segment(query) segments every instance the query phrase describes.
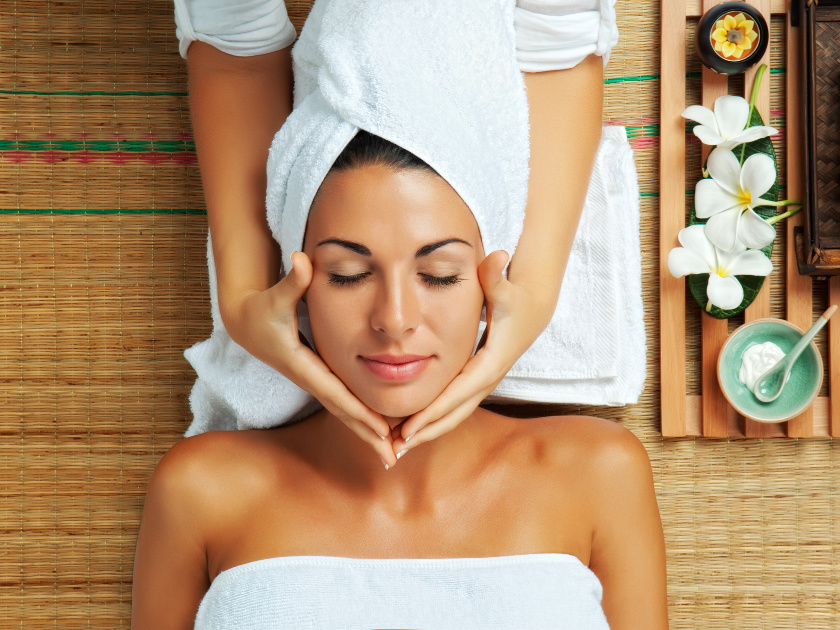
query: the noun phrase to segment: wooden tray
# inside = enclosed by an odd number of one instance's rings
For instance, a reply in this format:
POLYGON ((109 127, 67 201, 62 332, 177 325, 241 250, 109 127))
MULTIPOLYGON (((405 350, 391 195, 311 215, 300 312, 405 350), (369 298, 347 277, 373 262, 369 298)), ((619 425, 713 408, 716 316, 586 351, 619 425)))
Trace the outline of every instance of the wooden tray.
POLYGON ((806 0, 794 0, 791 9, 792 24, 800 28, 800 91, 805 96, 803 126, 805 158, 804 163, 805 216, 802 229, 796 230, 796 252, 800 273, 813 276, 840 275, 840 155, 840 65, 837 60, 840 56, 840 0, 823 0, 819 3, 806 0))
MULTIPOLYGON (((701 395, 686 395, 686 349, 685 279, 671 276, 667 266, 668 252, 678 244, 677 234, 685 225, 685 121, 680 115, 687 105, 685 80, 686 56, 685 22, 688 17, 698 17, 721 2, 717 0, 661 0, 662 42, 661 55, 660 218, 660 269, 661 433, 667 437, 695 436, 714 437, 840 437, 840 316, 830 320, 828 361, 830 378, 828 397, 819 397, 811 408, 788 422, 776 424, 759 423, 739 416, 723 397, 716 376, 716 360, 728 334, 727 322, 702 314, 702 356, 701 395)), ((800 47, 800 29, 786 20, 787 37, 786 82, 786 129, 787 199, 803 199, 801 116, 802 110, 798 56, 800 47)), ((801 212, 785 220, 778 238, 787 238, 785 279, 786 289, 786 319, 805 330, 812 324, 812 278, 798 274, 794 243, 794 229, 803 223, 801 212)), ((702 105, 711 108, 716 98, 728 92, 728 77, 713 72, 704 67, 702 77, 702 105)), ((756 299, 745 312, 745 322, 770 316, 769 286, 772 280, 768 277, 756 299)), ((749 3, 763 14, 771 30, 771 14, 789 14, 790 0, 753 0, 749 3)), ((770 82, 768 71, 761 86, 756 106, 764 121, 769 121, 770 82)), ((770 47, 762 60, 746 73, 744 90, 751 90, 756 69, 763 63, 770 67, 770 47)), ((829 280, 829 303, 840 303, 840 275, 829 280)), ((704 159, 710 149, 704 145, 704 159)))

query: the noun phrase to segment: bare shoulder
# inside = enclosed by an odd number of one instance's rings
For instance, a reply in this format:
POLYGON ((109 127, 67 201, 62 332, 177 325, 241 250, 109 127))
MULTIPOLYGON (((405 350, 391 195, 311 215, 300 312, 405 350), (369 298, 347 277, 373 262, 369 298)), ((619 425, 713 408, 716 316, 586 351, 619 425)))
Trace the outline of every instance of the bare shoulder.
POLYGON ((147 499, 159 497, 171 504, 176 504, 191 512, 195 520, 211 526, 214 519, 222 519, 227 511, 241 507, 243 502, 266 487, 274 470, 278 468, 279 458, 270 454, 277 449, 260 431, 212 431, 184 439, 172 446, 158 463, 150 481, 147 499))
POLYGON ((578 471, 598 471, 607 475, 619 474, 628 467, 650 466, 645 447, 632 431, 614 421, 591 416, 549 416, 517 421, 519 425, 516 431, 533 452, 539 455, 538 459, 566 466, 571 465, 578 471))

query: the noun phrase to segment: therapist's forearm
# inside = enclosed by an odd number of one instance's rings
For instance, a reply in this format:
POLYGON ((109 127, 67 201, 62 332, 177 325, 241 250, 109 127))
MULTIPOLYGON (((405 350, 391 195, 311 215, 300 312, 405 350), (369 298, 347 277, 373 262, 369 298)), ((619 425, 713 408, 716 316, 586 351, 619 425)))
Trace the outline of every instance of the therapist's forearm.
POLYGON ((591 55, 572 69, 524 74, 529 110, 530 136, 530 170, 524 228, 509 268, 508 279, 513 283, 526 288, 540 300, 544 328, 553 314, 586 195, 602 130, 603 70, 601 57, 591 55))
POLYGON ((189 95, 192 124, 208 215, 222 317, 226 324, 237 303, 249 294, 269 288, 279 280, 280 252, 267 224, 265 201, 268 150, 274 135, 291 112, 293 79, 290 48, 262 55, 242 57, 227 54, 204 42, 193 41, 188 49, 189 95))

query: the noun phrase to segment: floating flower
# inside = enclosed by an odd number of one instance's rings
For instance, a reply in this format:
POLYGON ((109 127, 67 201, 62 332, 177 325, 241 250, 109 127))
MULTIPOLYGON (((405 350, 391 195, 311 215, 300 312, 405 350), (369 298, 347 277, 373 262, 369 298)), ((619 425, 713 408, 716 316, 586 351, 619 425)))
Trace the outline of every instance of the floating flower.
POLYGON ((707 312, 713 305, 723 310, 735 309, 742 303, 744 296, 743 288, 736 275, 767 276, 772 270, 772 264, 769 258, 759 250, 746 248, 743 244, 737 241, 729 251, 724 251, 716 247, 707 237, 703 225, 696 224, 683 229, 677 234, 682 247, 672 248, 668 258, 668 267, 671 274, 678 278, 690 274, 710 274, 706 291, 709 302, 706 308, 707 312))
POLYGON ((774 128, 769 126, 754 126, 745 128, 749 121, 750 107, 747 101, 742 97, 731 95, 724 95, 715 100, 714 111, 699 105, 691 105, 682 112, 682 117, 701 123, 693 128, 694 134, 705 144, 730 149, 739 144, 774 135, 779 132, 774 128))
POLYGON ((775 228, 753 210, 758 206, 778 206, 787 203, 760 199, 772 186, 776 179, 775 165, 771 157, 758 153, 747 158, 742 167, 734 154, 728 149, 716 148, 710 153, 707 164, 710 177, 699 180, 695 188, 695 215, 701 219, 709 219, 705 225, 705 233, 713 244, 723 250, 731 250, 739 241, 749 248, 759 249, 770 244, 775 237, 775 228))
POLYGON ((739 59, 745 54, 752 52, 754 44, 758 37, 758 33, 754 28, 756 23, 741 12, 736 14, 728 13, 715 22, 715 27, 711 34, 714 49, 721 57, 739 59))

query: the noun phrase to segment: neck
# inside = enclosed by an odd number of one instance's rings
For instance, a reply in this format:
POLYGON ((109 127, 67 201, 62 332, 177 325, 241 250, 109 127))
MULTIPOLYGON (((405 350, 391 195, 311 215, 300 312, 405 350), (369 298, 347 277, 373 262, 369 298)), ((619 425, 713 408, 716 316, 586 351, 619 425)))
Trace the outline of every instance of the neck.
MULTIPOLYGON (((398 461, 396 465, 386 470, 372 447, 341 421, 324 409, 305 421, 313 425, 320 464, 335 477, 336 482, 354 486, 357 490, 389 503, 396 509, 409 511, 412 505, 420 505, 438 488, 458 482, 458 473, 482 452, 480 436, 483 422, 490 413, 479 408, 452 430, 434 439, 412 447, 398 461)), ((406 418, 386 418, 392 430, 403 422, 406 418)))

